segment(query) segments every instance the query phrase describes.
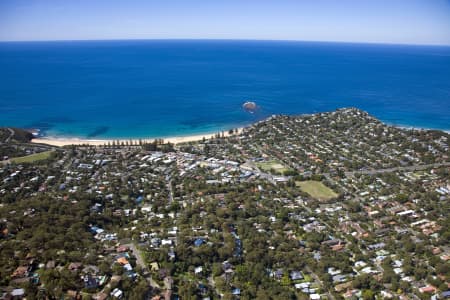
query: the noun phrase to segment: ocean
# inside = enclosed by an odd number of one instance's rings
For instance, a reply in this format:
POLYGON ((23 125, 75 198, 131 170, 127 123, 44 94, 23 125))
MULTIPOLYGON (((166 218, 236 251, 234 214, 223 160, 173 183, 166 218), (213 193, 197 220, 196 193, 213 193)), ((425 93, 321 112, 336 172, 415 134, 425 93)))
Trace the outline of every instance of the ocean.
POLYGON ((121 41, 0 42, 0 126, 9 126, 39 129, 48 136, 98 139, 103 138, 147 138, 211 133, 247 125, 275 114, 306 114, 333 110, 344 107, 358 107, 387 123, 395 125, 450 130, 450 47, 274 41, 188 40, 129 40, 121 41), (260 110, 252 114, 241 108, 245 101, 255 101, 260 110))

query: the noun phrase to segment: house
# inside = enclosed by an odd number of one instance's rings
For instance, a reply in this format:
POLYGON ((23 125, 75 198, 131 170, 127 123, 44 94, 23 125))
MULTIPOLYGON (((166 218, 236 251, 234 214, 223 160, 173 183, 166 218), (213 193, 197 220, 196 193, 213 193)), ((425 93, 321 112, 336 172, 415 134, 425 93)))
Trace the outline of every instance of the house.
POLYGON ((198 289, 199 289, 201 294, 204 295, 207 293, 207 286, 201 283, 198 285, 198 289))
POLYGON ((123 265, 123 268, 127 271, 129 272, 133 270, 133 269, 131 265, 132 264, 126 263, 128 264, 123 265))
POLYGON ((161 244, 161 239, 159 238, 152 238, 150 241, 151 245, 156 248, 157 246, 158 248, 161 244))
POLYGON ((332 239, 322 242, 322 245, 326 245, 330 247, 331 249, 331 247, 336 245, 343 244, 343 243, 344 242, 339 239, 332 239))
POLYGON ((96 275, 100 272, 99 267, 98 267, 94 265, 87 265, 82 269, 82 273, 87 274, 96 275))
POLYGON ((80 262, 73 262, 69 264, 68 269, 72 271, 76 271, 80 269, 82 267, 82 263, 80 262))
POLYGON ((102 292, 101 292, 97 294, 95 294, 92 298, 95 300, 106 300, 108 297, 108 295, 102 292))
POLYGON ((203 272, 203 267, 202 266, 198 266, 200 267, 196 267, 194 270, 194 273, 197 274, 199 274, 203 272))
POLYGON ((332 277, 333 282, 335 283, 339 282, 340 283, 347 281, 347 275, 343 274, 338 274, 340 275, 336 275, 332 277))
POLYGON ((284 273, 283 270, 284 269, 278 269, 274 272, 273 273, 273 277, 274 277, 279 280, 281 280, 281 277, 282 279, 284 273))
POLYGON ((124 245, 117 247, 116 251, 120 253, 123 252, 125 252, 129 250, 129 247, 124 245))
POLYGON ((172 245, 172 240, 167 239, 163 239, 161 242, 163 246, 166 245, 172 245))
POLYGON ((374 270, 369 266, 367 267, 366 267, 362 269, 361 269, 360 273, 369 274, 375 274, 380 272, 376 270, 374 270))
POLYGON ((303 282, 305 283, 299 283, 294 285, 296 289, 301 289, 301 290, 305 289, 309 289, 309 286, 312 285, 308 282, 303 282))
MULTIPOLYGON (((126 276, 134 281, 137 277, 138 276, 137 273, 136 273, 131 270, 126 270, 126 272, 124 272, 124 276, 125 274, 126 276)), ((125 266, 124 267, 125 269, 125 266)))
POLYGON ((298 280, 302 280, 303 278, 303 276, 301 272, 299 271, 292 271, 291 270, 290 275, 291 280, 295 281, 298 280))
POLYGON ((151 271, 157 271, 159 270, 159 266, 158 262, 152 262, 150 265, 151 271))
POLYGON ((89 289, 93 289, 97 288, 98 284, 98 282, 96 278, 90 275, 85 275, 83 279, 85 287, 85 288, 89 289))
POLYGON ((383 298, 384 299, 389 299, 393 298, 393 294, 386 291, 381 291, 381 295, 383 298))
POLYGON ((174 260, 176 257, 176 255, 172 247, 170 250, 169 248, 168 255, 168 256, 170 260, 174 260))
POLYGON ((46 265, 46 269, 51 269, 55 268, 55 261, 51 260, 49 261, 48 261, 46 265))
POLYGON ((351 281, 349 282, 338 284, 334 287, 335 291, 339 293, 350 289, 352 287, 352 283, 351 281))
POLYGON ((354 265, 355 267, 356 268, 362 268, 368 265, 367 264, 367 263, 363 261, 357 261, 357 263, 356 261, 354 265))
POLYGON ((361 291, 356 289, 352 289, 354 290, 349 290, 343 295, 345 299, 349 299, 353 297, 361 294, 361 291))
POLYGON ((122 298, 123 294, 123 293, 120 289, 116 288, 109 294, 113 297, 118 299, 122 298))
POLYGON ((164 280, 164 284, 167 290, 171 290, 173 285, 174 279, 173 281, 172 277, 168 276, 169 277, 165 277, 164 280))
POLYGON ((170 271, 169 270, 165 268, 161 268, 158 272, 159 277, 160 279, 164 279, 166 277, 170 275, 170 271))
POLYGON ((241 294, 241 290, 239 288, 235 288, 233 289, 232 290, 232 295, 239 296, 241 294))
POLYGON ((316 261, 320 261, 321 257, 321 253, 319 252, 314 252, 313 257, 316 261))
POLYGON ((330 267, 327 269, 327 273, 328 273, 332 276, 334 276, 342 273, 342 271, 338 269, 335 269, 334 267, 330 267))
POLYGON ((320 300, 321 298, 319 294, 310 294, 310 299, 313 300, 320 300))
POLYGON ((432 249, 432 253, 435 255, 437 255, 441 253, 441 249, 437 247, 436 247, 432 249))
POLYGON ((339 244, 331 246, 331 250, 336 252, 339 251, 343 250, 345 247, 345 245, 343 244, 339 244))
POLYGON ((119 257, 117 260, 118 263, 122 265, 126 265, 129 264, 128 260, 124 257, 119 257))
POLYGON ((222 263, 222 267, 224 271, 229 270, 227 269, 232 269, 232 264, 227 261, 225 261, 222 263))
POLYGON ((80 296, 76 290, 68 290, 67 293, 67 297, 68 295, 69 299, 80 299, 80 296))
POLYGON ((381 242, 382 243, 373 244, 368 246, 367 248, 370 250, 378 250, 383 248, 387 245, 385 243, 381 242))
POLYGON ((13 273, 11 276, 13 278, 20 278, 27 277, 28 275, 28 267, 24 266, 19 266, 13 273))
POLYGON ((24 296, 25 292, 26 291, 22 288, 17 288, 19 289, 13 289, 11 292, 11 296, 14 298, 22 298, 24 296))
POLYGON ((96 226, 91 226, 89 230, 94 234, 99 234, 104 232, 104 230, 96 226))
POLYGON ((427 286, 422 287, 418 290, 422 293, 435 293, 437 289, 435 289, 437 288, 431 285, 427 285, 427 286))
POLYGON ((164 297, 165 300, 169 300, 172 299, 172 291, 168 289, 163 293, 164 297))
POLYGON ((194 245, 197 247, 201 246, 204 242, 205 244, 205 240, 203 238, 199 238, 194 241, 194 245))

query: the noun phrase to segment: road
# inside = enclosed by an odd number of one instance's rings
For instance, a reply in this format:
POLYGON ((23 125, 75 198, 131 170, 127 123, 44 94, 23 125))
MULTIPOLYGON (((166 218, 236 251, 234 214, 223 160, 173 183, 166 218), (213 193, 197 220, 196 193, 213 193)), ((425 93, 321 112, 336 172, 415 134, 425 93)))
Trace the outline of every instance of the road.
POLYGON ((169 205, 172 204, 173 200, 173 193, 172 182, 171 175, 166 175, 167 186, 169 193, 169 205))
POLYGON ((15 133, 13 132, 15 131, 10 128, 6 128, 10 133, 10 134, 4 141, 0 141, 0 144, 7 143, 9 143, 10 139, 11 140, 15 133))
MULTIPOLYGON (((365 175, 373 175, 383 173, 387 173, 399 171, 417 171, 426 169, 430 168, 434 168, 446 166, 450 166, 450 162, 443 162, 445 163, 440 163, 421 165, 417 165, 402 167, 397 167, 382 169, 367 170, 357 171, 353 171, 345 172, 345 177, 350 177, 358 174, 365 175)), ((273 179, 272 175, 261 171, 254 162, 248 160, 247 163, 255 169, 259 171, 258 175, 274 184, 277 184, 273 179)), ((328 173, 318 174, 322 175, 328 179, 331 179, 331 175, 328 173)), ((259 147, 258 147, 261 152, 267 154, 259 147)), ((287 163, 284 160, 283 163, 287 163)))
POLYGON ((206 279, 208 280, 208 284, 213 287, 215 292, 217 295, 221 295, 221 294, 217 287, 216 288, 216 284, 214 280, 213 275, 211 275, 206 279))
POLYGON ((316 274, 311 270, 309 266, 305 266, 305 269, 311 276, 315 281, 316 282, 320 284, 324 290, 327 290, 327 293, 328 299, 335 300, 335 298, 325 287, 320 279, 317 274, 316 274))
MULTIPOLYGON (((398 167, 382 169, 367 170, 359 171, 353 171, 345 172, 345 177, 349 177, 353 176, 357 174, 366 175, 372 175, 384 173, 388 173, 400 171, 416 171, 447 166, 450 166, 450 162, 446 162, 442 163, 438 163, 422 165, 417 165, 402 167, 398 167)), ((260 170, 253 161, 249 160, 245 162, 255 170, 255 174, 259 176, 260 178, 265 179, 272 183, 276 185, 275 181, 272 174, 267 173, 260 170)), ((329 181, 332 179, 330 173, 322 173, 317 175, 325 176, 329 181)), ((288 178, 290 177, 285 177, 288 178)))
MULTIPOLYGON (((265 179, 272 183, 272 184, 276 185, 277 183, 274 179, 272 174, 264 172, 258 168, 258 166, 252 161, 247 159, 246 164, 249 166, 254 170, 254 174, 258 176, 263 179, 265 179)), ((241 169, 244 172, 247 170, 241 169)), ((284 176, 278 176, 281 177, 286 177, 284 176)))
POLYGON ((5 141, 5 143, 9 143, 9 142, 14 135, 15 134, 13 129, 9 128, 7 128, 9 132, 10 130, 10 135, 5 141))
MULTIPOLYGON (((130 248, 133 254, 136 258, 136 262, 137 266, 140 266, 143 271, 143 274, 148 273, 148 269, 140 251, 137 248, 134 243, 130 243, 122 245, 129 248, 130 248)), ((158 283, 157 283, 152 279, 151 275, 147 275, 149 276, 146 276, 146 279, 153 289, 154 288, 161 289, 161 288, 158 283)))
POLYGON ((402 167, 398 167, 382 169, 355 171, 345 172, 346 177, 351 176, 358 174, 365 175, 371 175, 383 173, 388 173, 400 171, 415 171, 424 170, 430 168, 434 168, 446 166, 450 166, 450 162, 443 162, 445 163, 440 163, 421 165, 417 165, 402 167))
POLYGON ((140 252, 136 247, 134 243, 131 243, 127 244, 122 245, 129 248, 130 248, 132 252, 136 258, 136 264, 141 267, 142 270, 146 270, 147 268, 147 267, 143 258, 140 252))

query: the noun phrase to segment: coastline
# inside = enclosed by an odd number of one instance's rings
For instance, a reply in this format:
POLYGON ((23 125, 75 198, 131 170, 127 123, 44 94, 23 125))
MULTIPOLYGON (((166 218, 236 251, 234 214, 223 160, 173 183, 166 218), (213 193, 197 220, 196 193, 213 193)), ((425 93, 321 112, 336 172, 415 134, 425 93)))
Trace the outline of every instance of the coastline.
POLYGON ((428 131, 432 130, 441 131, 450 134, 450 129, 429 128, 423 127, 417 127, 406 125, 392 125, 388 123, 386 123, 387 125, 395 127, 406 130, 413 130, 424 131, 428 131))
MULTIPOLYGON (((113 139, 109 138, 105 139, 89 139, 85 138, 63 137, 42 137, 34 138, 30 141, 34 143, 46 144, 59 147, 71 145, 84 145, 101 146, 110 143, 128 143, 132 140, 133 144, 139 144, 139 141, 150 143, 157 139, 162 139, 166 142, 169 142, 173 144, 177 144, 189 142, 201 141, 203 138, 208 139, 212 138, 219 132, 209 132, 209 133, 189 135, 185 136, 158 137, 152 138, 123 138, 113 139)), ((438 130, 450 134, 450 130, 418 127, 403 125, 385 123, 386 125, 408 130, 438 130)), ((237 133, 230 134, 228 131, 222 131, 225 137, 232 135, 236 135, 241 133, 245 127, 239 127, 237 133)))
MULTIPOLYGON (((60 147, 70 145, 84 145, 101 146, 110 143, 117 143, 118 140, 120 144, 121 143, 128 143, 132 140, 133 144, 139 144, 139 141, 150 143, 157 139, 162 139, 166 142, 169 142, 173 144, 178 144, 188 142, 200 141, 204 138, 209 139, 215 136, 217 132, 212 133, 208 133, 185 136, 181 136, 153 138, 144 138, 140 139, 134 138, 125 139, 121 138, 117 139, 91 139, 75 138, 53 137, 45 137, 33 138, 30 142, 35 143, 46 144, 60 147)), ((240 134, 244 127, 239 127, 241 128, 237 128, 238 132, 231 134, 227 131, 223 131, 223 134, 225 137, 233 135, 240 134)))

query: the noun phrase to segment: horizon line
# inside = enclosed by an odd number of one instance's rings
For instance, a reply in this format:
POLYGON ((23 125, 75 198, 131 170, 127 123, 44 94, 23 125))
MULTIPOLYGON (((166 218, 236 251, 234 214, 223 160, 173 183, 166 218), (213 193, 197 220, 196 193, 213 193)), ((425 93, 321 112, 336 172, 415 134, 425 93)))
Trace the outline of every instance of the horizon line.
POLYGON ((62 39, 22 40, 21 39, 15 40, 0 40, 0 43, 20 43, 33 42, 37 43, 42 42, 81 42, 124 41, 235 41, 274 42, 293 42, 316 43, 353 44, 383 45, 402 46, 427 46, 446 47, 450 47, 450 44, 434 43, 405 43, 383 42, 359 41, 322 40, 308 40, 286 39, 258 39, 236 38, 101 38, 99 39, 62 39))

